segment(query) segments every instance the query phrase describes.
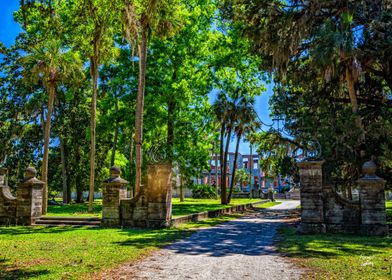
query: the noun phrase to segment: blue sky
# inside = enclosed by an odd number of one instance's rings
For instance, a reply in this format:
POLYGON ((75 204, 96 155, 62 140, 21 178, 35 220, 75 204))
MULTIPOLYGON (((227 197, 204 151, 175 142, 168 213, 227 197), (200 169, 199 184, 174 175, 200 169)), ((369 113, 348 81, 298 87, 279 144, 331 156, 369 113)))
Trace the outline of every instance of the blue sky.
MULTIPOLYGON (((19 1, 15 0, 0 0, 0 41, 4 43, 7 47, 11 46, 14 42, 15 38, 21 30, 20 26, 13 20, 13 12, 19 8, 19 1)), ((263 122, 267 124, 271 124, 273 122, 269 116, 269 110, 268 101, 272 94, 272 89, 273 85, 266 85, 267 91, 260 96, 256 98, 256 102, 255 107, 256 111, 263 122)), ((245 143, 241 143, 240 148, 240 153, 245 154, 249 154, 249 144, 245 143)), ((234 151, 235 144, 231 142, 230 150, 234 151)), ((215 100, 215 96, 211 94, 210 99, 211 101, 215 100)))

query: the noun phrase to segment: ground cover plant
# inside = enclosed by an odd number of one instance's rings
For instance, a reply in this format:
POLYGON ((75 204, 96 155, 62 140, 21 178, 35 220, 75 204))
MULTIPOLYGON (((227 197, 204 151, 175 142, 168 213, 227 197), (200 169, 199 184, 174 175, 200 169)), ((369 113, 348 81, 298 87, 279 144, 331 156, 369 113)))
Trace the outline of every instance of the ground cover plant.
POLYGON ((0 279, 86 279, 92 273, 114 267, 122 263, 135 261, 164 245, 176 239, 182 238, 190 234, 194 229, 211 226, 239 217, 239 215, 227 215, 216 218, 209 219, 195 223, 188 223, 175 228, 156 230, 126 229, 58 227, 0 227, 0 279))
MULTIPOLYGON (((237 205, 259 202, 261 200, 257 198, 253 199, 244 198, 232 199, 230 205, 221 205, 220 200, 216 199, 196 199, 186 198, 184 202, 180 202, 179 198, 173 198, 173 207, 172 211, 174 217, 182 216, 202 212, 226 208, 237 205)), ((48 210, 47 216, 91 216, 100 217, 102 214, 102 200, 99 199, 95 201, 93 214, 88 212, 88 204, 86 203, 79 204, 57 205, 49 205, 48 210)))
POLYGON ((308 269, 306 272, 307 279, 392 279, 392 237, 367 237, 352 235, 329 234, 317 235, 301 235, 297 234, 294 227, 285 227, 280 229, 280 240, 278 244, 279 251, 289 257, 290 260, 308 269))

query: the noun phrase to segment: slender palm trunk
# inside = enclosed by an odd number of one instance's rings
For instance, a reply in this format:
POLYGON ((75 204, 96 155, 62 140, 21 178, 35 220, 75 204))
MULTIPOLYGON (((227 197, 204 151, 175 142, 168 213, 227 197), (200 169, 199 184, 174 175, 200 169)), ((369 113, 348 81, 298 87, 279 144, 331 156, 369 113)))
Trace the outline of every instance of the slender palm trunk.
POLYGON ((223 179, 223 187, 221 190, 221 204, 225 204, 224 205, 228 204, 227 199, 227 181, 226 183, 227 177, 227 170, 228 172, 227 160, 229 151, 229 147, 231 136, 232 129, 230 128, 229 127, 227 134, 226 144, 225 148, 224 157, 223 179))
POLYGON ((362 121, 358 113, 359 110, 357 96, 355 91, 354 82, 354 78, 348 66, 346 69, 346 80, 349 96, 351 102, 352 108, 352 112, 356 115, 355 118, 355 123, 357 127, 361 132, 360 137, 361 142, 365 142, 365 132, 363 126, 362 121))
MULTIPOLYGON (((129 179, 131 183, 133 172, 133 146, 134 146, 133 144, 134 140, 132 130, 131 132, 130 143, 130 155, 129 159, 130 165, 130 177, 129 179)), ((134 190, 135 192, 134 188, 131 188, 131 192, 130 193, 132 198, 134 195, 134 190)))
MULTIPOLYGON (((219 177, 218 172, 218 153, 215 149, 215 192, 216 197, 215 197, 217 200, 218 196, 218 175, 219 177)), ((215 144, 215 148, 217 147, 216 142, 215 144)))
POLYGON ((70 196, 71 196, 68 182, 67 173, 67 165, 66 167, 67 162, 66 155, 64 139, 61 135, 60 138, 60 151, 61 157, 62 175, 63 195, 63 202, 64 204, 68 204, 70 201, 70 196))
POLYGON ((169 100, 167 106, 168 104, 168 109, 167 128, 167 145, 169 150, 168 152, 169 158, 172 158, 173 149, 174 141, 174 115, 176 107, 176 102, 173 100, 169 100))
POLYGON ((49 148, 50 136, 51 120, 55 95, 56 88, 55 84, 49 84, 47 89, 49 94, 48 105, 48 109, 45 126, 44 135, 44 148, 42 164, 42 180, 45 184, 43 189, 42 202, 42 213, 45 214, 47 213, 48 201, 48 164, 49 148))
POLYGON ((249 182, 250 194, 250 198, 253 198, 252 187, 252 177, 253 161, 253 157, 252 152, 253 154, 252 147, 253 149, 252 144, 251 142, 250 145, 250 151, 249 168, 249 182))
POLYGON ((142 164, 142 157, 143 129, 143 118, 144 104, 145 84, 147 61, 147 43, 148 45, 147 31, 143 30, 141 42, 139 48, 139 77, 137 98, 136 102, 135 131, 135 140, 136 162, 136 168, 135 189, 135 193, 137 196, 140 191, 141 180, 142 164))
POLYGON ((115 127, 114 138, 112 149, 111 162, 111 166, 114 166, 115 164, 115 157, 117 145, 118 139, 119 129, 118 112, 118 100, 116 95, 115 109, 116 115, 115 127))
POLYGON ((181 173, 180 178, 180 202, 184 202, 185 198, 184 193, 184 188, 183 183, 184 185, 183 176, 181 173))
MULTIPOLYGON (((223 185, 223 171, 224 153, 224 133, 226 128, 224 122, 221 123, 220 138, 220 148, 219 152, 220 162, 219 168, 220 176, 220 187, 222 193, 223 185)), ((217 183, 218 185, 218 180, 217 183)), ((218 173, 218 170, 217 171, 218 173)))
POLYGON ((98 78, 98 58, 99 57, 95 56, 90 59, 90 68, 92 79, 93 86, 92 89, 92 93, 91 116, 91 128, 90 161, 90 168, 89 191, 89 209, 88 207, 89 212, 93 212, 93 207, 95 184, 95 165, 96 143, 96 108, 97 100, 98 78))
POLYGON ((236 148, 235 150, 234 165, 233 167, 232 178, 229 192, 228 199, 228 203, 230 203, 232 194, 233 192, 235 179, 235 175, 237 167, 237 162, 239 149, 240 141, 242 136, 242 132, 239 132, 237 138, 236 148))

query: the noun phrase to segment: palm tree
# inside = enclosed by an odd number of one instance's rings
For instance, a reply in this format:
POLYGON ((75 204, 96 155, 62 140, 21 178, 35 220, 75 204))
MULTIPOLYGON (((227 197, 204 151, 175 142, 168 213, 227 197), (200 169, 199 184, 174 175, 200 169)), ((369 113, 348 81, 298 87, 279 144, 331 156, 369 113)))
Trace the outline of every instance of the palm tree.
POLYGON ((68 80, 73 79, 82 75, 83 64, 78 53, 71 51, 66 51, 62 48, 60 40, 54 39, 49 39, 35 46, 28 55, 24 56, 25 70, 25 77, 27 82, 38 83, 42 82, 46 90, 48 95, 47 112, 45 124, 43 124, 44 128, 44 150, 42 162, 42 180, 45 184, 43 192, 43 199, 42 203, 43 207, 43 214, 46 214, 47 210, 48 190, 47 184, 48 174, 48 162, 50 135, 51 121, 56 93, 57 87, 60 84, 68 80))
POLYGON ((240 187, 242 190, 243 184, 243 183, 248 181, 249 177, 249 176, 245 170, 246 169, 241 168, 236 171, 235 177, 235 181, 236 183, 238 182, 240 183, 240 187))
MULTIPOLYGON (((227 154, 225 153, 224 146, 224 139, 226 131, 227 123, 229 116, 227 109, 229 106, 229 97, 223 92, 219 92, 217 99, 213 105, 213 110, 217 119, 220 124, 220 139, 219 137, 220 145, 220 150, 219 148, 220 156, 220 170, 221 178, 220 182, 221 196, 221 204, 227 204, 227 199, 226 195, 227 191, 226 186, 226 180, 224 164, 225 161, 224 158, 227 158, 227 154)), ((218 169, 215 171, 218 172, 218 169)))
POLYGON ((142 161, 143 157, 142 151, 143 135, 143 122, 144 100, 146 81, 147 56, 148 52, 148 45, 150 37, 154 33, 161 37, 163 37, 173 32, 177 23, 172 13, 178 8, 179 2, 175 0, 157 1, 159 0, 138 1, 126 0, 124 11, 125 37, 133 50, 137 46, 139 58, 139 70, 138 87, 136 103, 135 122, 135 143, 136 163, 135 186, 135 194, 140 193, 142 161))
POLYGON ((236 150, 235 149, 234 163, 232 173, 232 178, 229 192, 228 197, 228 203, 230 203, 231 197, 233 190, 235 181, 235 177, 237 166, 237 162, 239 149, 239 145, 242 137, 243 137, 244 133, 249 133, 259 128, 259 123, 257 120, 257 115, 254 109, 254 98, 244 95, 239 97, 237 103, 235 107, 235 114, 232 114, 236 117, 233 121, 235 124, 235 133, 237 137, 236 150))

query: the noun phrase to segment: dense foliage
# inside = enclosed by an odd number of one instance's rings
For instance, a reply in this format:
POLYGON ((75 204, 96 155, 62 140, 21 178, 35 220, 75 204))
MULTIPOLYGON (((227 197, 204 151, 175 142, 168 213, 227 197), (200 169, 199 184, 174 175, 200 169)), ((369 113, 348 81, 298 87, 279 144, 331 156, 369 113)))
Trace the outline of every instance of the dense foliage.
POLYGON ((83 202, 83 192, 90 189, 90 201, 93 190, 97 191, 112 165, 118 165, 122 170, 122 176, 130 181, 132 186, 139 186, 142 174, 151 158, 163 155, 177 167, 184 183, 209 168, 209 157, 217 139, 215 115, 209 102, 214 88, 231 94, 241 86, 241 98, 259 93, 259 59, 253 59, 249 54, 247 41, 240 37, 235 26, 222 20, 215 1, 211 0, 124 1, 80 0, 70 1, 21 1, 20 9, 13 14, 22 29, 12 46, 0 45, 0 139, 2 148, 0 152, 0 163, 9 169, 10 186, 15 186, 16 181, 23 176, 23 171, 29 164, 37 168, 41 179, 48 183, 49 194, 63 190, 64 202, 70 202, 72 192, 77 192, 76 202, 83 202))
POLYGON ((321 145, 323 158, 327 160, 329 178, 339 184, 350 185, 359 176, 361 163, 374 157, 380 167, 379 175, 392 182, 391 149, 392 90, 391 75, 392 18, 391 1, 266 1, 234 0, 228 1, 223 9, 226 16, 241 26, 243 36, 251 39, 253 51, 263 58, 263 67, 274 73, 275 90, 273 98, 270 102, 273 115, 285 121, 285 128, 290 137, 276 141, 274 156, 282 152, 282 145, 289 144, 290 140, 299 143, 316 139, 321 145))

